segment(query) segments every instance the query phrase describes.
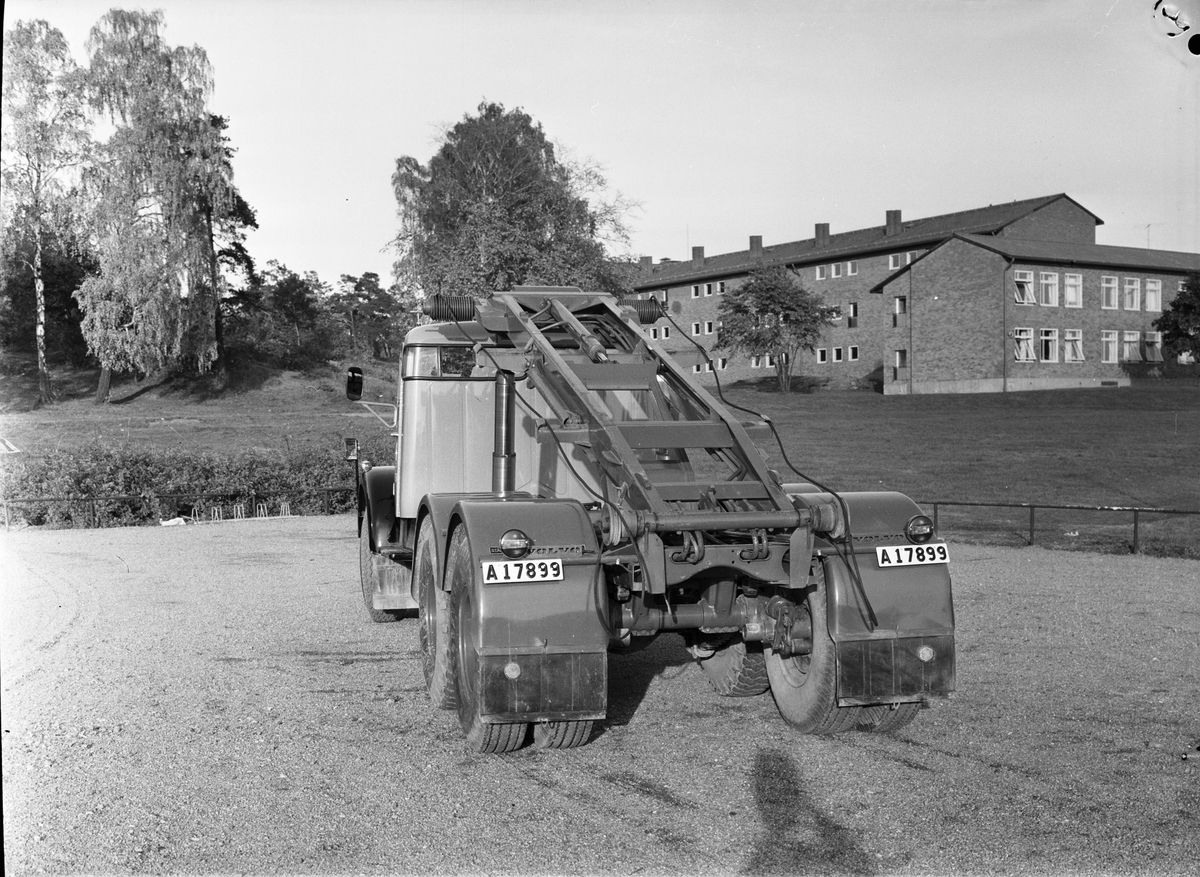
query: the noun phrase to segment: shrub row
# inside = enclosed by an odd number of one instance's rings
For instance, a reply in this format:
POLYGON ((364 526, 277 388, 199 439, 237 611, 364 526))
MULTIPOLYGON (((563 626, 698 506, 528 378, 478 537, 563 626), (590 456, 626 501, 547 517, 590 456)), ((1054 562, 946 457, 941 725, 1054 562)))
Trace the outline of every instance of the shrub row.
MULTIPOLYGON (((353 475, 338 439, 323 447, 309 446, 270 455, 243 451, 235 454, 106 446, 98 443, 53 451, 42 456, 7 460, 0 482, 0 495, 9 500, 69 497, 79 501, 19 503, 9 507, 10 520, 25 520, 28 524, 73 527, 151 524, 181 515, 208 519, 212 507, 220 507, 222 516, 229 518, 238 504, 252 517, 256 502, 268 502, 269 514, 278 514, 282 500, 288 503, 291 514, 319 514, 352 510, 356 499, 350 489, 326 494, 326 487, 353 487, 353 475), (107 501, 105 497, 134 497, 107 501), (197 497, 201 494, 221 494, 213 497, 197 497)), ((365 447, 363 455, 384 463, 392 456, 384 438, 365 447)))

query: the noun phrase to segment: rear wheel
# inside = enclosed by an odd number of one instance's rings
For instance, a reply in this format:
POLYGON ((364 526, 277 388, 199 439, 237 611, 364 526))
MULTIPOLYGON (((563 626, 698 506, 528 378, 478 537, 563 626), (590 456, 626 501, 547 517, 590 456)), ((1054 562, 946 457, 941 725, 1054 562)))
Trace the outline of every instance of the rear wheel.
POLYGON ((593 720, 584 720, 580 721, 557 721, 538 723, 534 725, 534 747, 545 749, 553 749, 572 748, 584 745, 590 738, 594 724, 593 720))
POLYGON ((881 705, 864 708, 857 729, 861 731, 871 731, 879 733, 889 733, 900 729, 911 723, 917 716, 921 708, 921 703, 901 703, 892 705, 881 705))
POLYGON ((798 614, 808 614, 812 630, 812 648, 809 654, 783 657, 769 647, 765 651, 765 661, 771 690, 781 715, 790 726, 803 733, 821 735, 834 734, 853 729, 863 719, 861 707, 838 707, 836 696, 836 654, 834 644, 827 632, 824 582, 809 591, 804 601, 796 606, 798 614))
POLYGON ((446 629, 451 614, 449 594, 439 586, 437 549, 432 518, 426 517, 422 523, 417 537, 413 568, 418 599, 419 637, 424 675, 429 697, 435 706, 442 709, 454 709, 457 705, 457 686, 454 644, 446 629))
POLYGON ((361 588, 365 607, 371 622, 382 623, 397 621, 403 616, 403 610, 382 610, 373 608, 374 594, 380 583, 383 573, 378 567, 378 558, 371 550, 370 539, 370 521, 365 516, 360 523, 360 546, 359 551, 361 588))
POLYGON ((767 691, 770 686, 763 650, 759 643, 747 644, 740 636, 736 636, 706 657, 697 653, 698 662, 715 690, 722 696, 737 697, 757 696, 767 691))
POLYGON ((479 685, 479 658, 476 648, 481 624, 480 611, 477 598, 478 572, 469 544, 465 526, 458 526, 451 537, 447 567, 451 593, 451 610, 446 631, 455 649, 457 677, 457 709, 460 722, 469 747, 478 753, 497 753, 513 751, 523 744, 528 731, 528 722, 488 724, 482 721, 479 685))

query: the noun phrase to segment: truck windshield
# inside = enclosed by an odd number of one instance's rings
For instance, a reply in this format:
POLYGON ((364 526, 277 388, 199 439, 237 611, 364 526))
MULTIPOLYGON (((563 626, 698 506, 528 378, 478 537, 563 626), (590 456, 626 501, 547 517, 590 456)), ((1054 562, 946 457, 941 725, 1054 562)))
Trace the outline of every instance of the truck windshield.
POLYGON ((489 362, 485 367, 476 367, 476 356, 473 348, 468 346, 448 346, 410 346, 405 349, 404 370, 404 377, 435 377, 456 378, 485 377, 494 373, 494 369, 489 362))

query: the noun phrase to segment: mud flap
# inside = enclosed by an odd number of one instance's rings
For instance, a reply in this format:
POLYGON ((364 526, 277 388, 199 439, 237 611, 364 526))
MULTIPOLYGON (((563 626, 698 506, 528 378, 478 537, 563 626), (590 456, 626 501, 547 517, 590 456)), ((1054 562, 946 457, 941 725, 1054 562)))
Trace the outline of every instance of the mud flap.
POLYGON ((452 514, 465 524, 475 566, 479 622, 469 641, 463 641, 462 648, 476 651, 481 720, 485 723, 602 719, 606 712, 608 631, 604 611, 607 599, 599 571, 599 552, 592 524, 582 505, 572 500, 478 498, 460 502, 452 514), (483 582, 482 564, 506 559, 498 547, 501 534, 515 527, 534 541, 529 558, 536 562, 560 560, 563 572, 562 581, 508 582, 483 582))

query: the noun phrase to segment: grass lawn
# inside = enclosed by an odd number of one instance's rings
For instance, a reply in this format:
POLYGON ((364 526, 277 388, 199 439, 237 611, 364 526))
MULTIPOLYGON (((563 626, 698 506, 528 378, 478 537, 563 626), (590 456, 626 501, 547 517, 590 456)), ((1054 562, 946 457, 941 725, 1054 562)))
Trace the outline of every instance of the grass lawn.
MULTIPOLYGON (((838 490, 898 490, 922 502, 945 500, 1066 505, 1131 506, 1200 510, 1200 385, 1192 381, 1141 382, 1134 387, 991 394, 884 396, 865 391, 819 392, 782 396, 769 383, 736 385, 725 391, 728 401, 768 414, 774 421, 795 467, 838 490)), ((1132 514, 1038 510, 1036 539, 1040 544, 1122 550, 1132 542, 1132 514)), ((1030 518, 1027 510, 943 509, 940 515, 943 531, 960 531, 1013 544, 1023 544, 1030 518)), ((1200 517, 1175 516, 1156 519, 1141 515, 1139 534, 1142 550, 1162 551, 1167 544, 1179 542, 1200 558, 1200 517)), ((786 469, 777 452, 771 464, 786 469)))
MULTIPOLYGON (((725 391, 729 401, 767 414, 774 420, 793 464, 812 477, 838 490, 898 490, 921 502, 962 501, 1153 507, 1200 510, 1200 383, 1180 380, 1139 383, 1136 387, 998 394, 885 396, 867 391, 825 391, 780 395, 769 381, 734 385, 725 391)), ((115 404, 92 405, 95 372, 58 372, 63 399, 49 408, 30 408, 37 386, 28 372, 0 377, 0 436, 30 455, 91 441, 129 445, 279 453, 311 443, 340 447, 343 435, 384 440, 387 429, 342 396, 342 369, 332 366, 316 374, 258 372, 243 376, 219 394, 198 383, 147 388, 125 383, 114 388, 115 404)), ((1132 543, 1132 517, 1127 513, 1037 511, 1037 542, 1047 545, 1125 552, 1132 543)), ((1022 545, 1028 530, 1029 511, 942 508, 939 520, 947 536, 1022 545)), ((1139 535, 1142 550, 1200 557, 1200 517, 1141 518, 1139 535)), ((390 365, 364 362, 368 376, 366 399, 390 399, 395 389, 390 365)), ((776 451, 770 459, 786 480, 794 480, 776 451)))

